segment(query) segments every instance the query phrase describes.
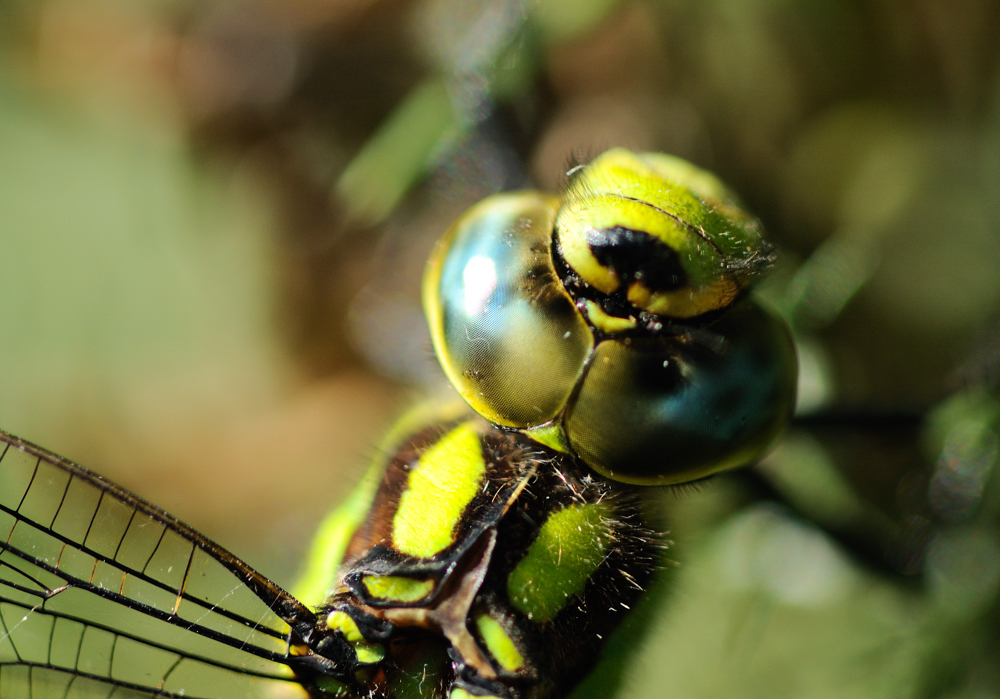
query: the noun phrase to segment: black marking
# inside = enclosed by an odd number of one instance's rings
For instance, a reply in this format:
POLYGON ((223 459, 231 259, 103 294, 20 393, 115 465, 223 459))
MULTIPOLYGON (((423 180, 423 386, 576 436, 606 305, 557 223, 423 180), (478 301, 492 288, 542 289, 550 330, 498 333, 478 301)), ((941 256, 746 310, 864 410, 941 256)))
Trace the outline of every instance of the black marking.
POLYGON ((688 283, 688 276, 681 263, 678 253, 662 241, 646 232, 621 226, 615 226, 610 228, 587 231, 587 243, 592 253, 601 265, 614 271, 626 287, 633 281, 642 283, 646 288, 654 292, 668 292, 683 288, 688 283))
POLYGON ((680 319, 656 315, 632 305, 627 296, 628 288, 623 286, 611 294, 607 294, 592 286, 571 267, 562 255, 558 228, 553 231, 553 243, 550 248, 552 266, 567 293, 576 301, 575 309, 588 323, 598 342, 609 337, 658 337, 689 336, 710 325, 727 312, 746 294, 745 290, 739 293, 728 306, 706 312, 695 317, 680 319), (581 303, 585 299, 597 303, 604 312, 613 317, 634 319, 637 323, 634 329, 622 332, 606 333, 591 323, 581 303))

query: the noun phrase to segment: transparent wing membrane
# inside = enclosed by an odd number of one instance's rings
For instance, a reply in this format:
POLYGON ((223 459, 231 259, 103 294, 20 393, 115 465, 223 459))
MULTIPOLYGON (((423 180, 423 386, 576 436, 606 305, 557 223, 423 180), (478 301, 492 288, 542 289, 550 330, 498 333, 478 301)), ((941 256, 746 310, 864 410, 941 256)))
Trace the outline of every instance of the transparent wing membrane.
POLYGON ((116 698, 152 696, 184 697, 287 696, 296 684, 287 664, 290 628, 281 615, 309 616, 309 612, 292 597, 220 547, 152 505, 79 466, 34 445, 0 431, 0 698, 90 697, 116 698))

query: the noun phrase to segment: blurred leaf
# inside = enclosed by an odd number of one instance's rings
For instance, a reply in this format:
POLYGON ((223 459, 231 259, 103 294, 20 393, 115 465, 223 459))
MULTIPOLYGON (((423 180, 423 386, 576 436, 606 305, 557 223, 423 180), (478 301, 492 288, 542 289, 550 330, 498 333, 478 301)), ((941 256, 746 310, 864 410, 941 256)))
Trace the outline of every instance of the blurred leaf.
POLYGON ((250 181, 214 179, 196 167, 178 133, 107 115, 85 117, 7 90, 0 95, 0 254, 5 271, 0 277, 0 301, 6 329, 0 336, 0 424, 31 436, 41 423, 93 409, 96 393, 129 412, 138 401, 168 394, 171 401, 197 400, 206 406, 268 396, 283 368, 272 337, 269 308, 273 294, 268 267, 270 220, 250 181))
POLYGON ((395 209, 403 196, 426 171, 432 154, 441 147, 448 136, 458 136, 454 131, 459 123, 454 113, 449 91, 442 81, 431 79, 415 88, 355 157, 341 175, 335 186, 336 193, 351 217, 362 223, 373 224, 380 222, 395 209))

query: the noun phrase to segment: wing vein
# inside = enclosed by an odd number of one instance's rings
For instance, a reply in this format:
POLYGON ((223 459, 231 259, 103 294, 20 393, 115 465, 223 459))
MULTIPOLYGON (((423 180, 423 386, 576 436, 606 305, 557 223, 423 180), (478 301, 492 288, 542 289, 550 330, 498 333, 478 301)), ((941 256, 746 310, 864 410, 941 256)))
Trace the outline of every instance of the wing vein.
MULTIPOLYGON (((133 570, 128 566, 113 560, 86 546, 75 542, 59 533, 45 528, 37 522, 13 512, 6 506, 0 504, 0 512, 11 514, 18 518, 14 525, 22 523, 33 527, 55 539, 95 558, 95 564, 102 562, 127 572, 156 588, 172 594, 179 593, 173 587, 154 578, 143 571, 133 570)), ((64 571, 11 545, 9 541, 1 544, 0 548, 10 551, 16 556, 57 576, 76 587, 89 590, 107 598, 106 592, 111 592, 64 571)), ((283 633, 268 626, 262 626, 249 618, 226 609, 213 606, 193 596, 179 592, 184 598, 209 613, 214 613, 254 630, 279 638, 284 637, 283 633)), ((198 542, 190 542, 192 546, 192 555, 198 542)), ((122 595, 120 599, 130 599, 122 595)))

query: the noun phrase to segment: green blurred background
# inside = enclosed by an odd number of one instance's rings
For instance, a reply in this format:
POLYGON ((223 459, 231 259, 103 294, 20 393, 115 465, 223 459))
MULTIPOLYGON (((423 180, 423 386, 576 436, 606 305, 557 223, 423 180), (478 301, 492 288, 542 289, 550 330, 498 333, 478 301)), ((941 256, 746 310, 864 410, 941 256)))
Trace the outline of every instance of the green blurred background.
POLYGON ((8 0, 0 8, 0 427, 72 457, 160 504, 288 586, 316 521, 357 479, 381 432, 410 400, 440 383, 419 307, 419 278, 427 251, 457 213, 491 191, 522 186, 558 187, 568 167, 613 145, 675 153, 721 174, 764 222, 783 254, 764 292, 787 314, 801 340, 804 416, 833 407, 855 417, 821 429, 797 429, 754 475, 719 478, 699 490, 664 492, 671 513, 672 563, 637 656, 607 671, 641 697, 1000 697, 998 486, 996 481, 1000 324, 1000 3, 983 0, 541 0, 537 2, 321 0, 235 2, 170 0, 8 0), (883 417, 929 414, 922 426, 883 417))

